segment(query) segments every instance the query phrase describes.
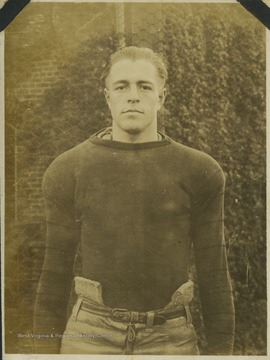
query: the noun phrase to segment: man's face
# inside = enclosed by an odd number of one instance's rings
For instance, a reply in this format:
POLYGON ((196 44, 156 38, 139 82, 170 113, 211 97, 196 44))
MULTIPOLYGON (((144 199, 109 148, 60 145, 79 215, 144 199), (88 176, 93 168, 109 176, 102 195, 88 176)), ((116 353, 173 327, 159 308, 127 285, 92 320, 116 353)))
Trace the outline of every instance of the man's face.
POLYGON ((113 118, 113 124, 118 130, 126 132, 129 134, 141 134, 147 131, 149 127, 156 128, 157 118, 157 112, 161 107, 164 101, 165 91, 162 85, 162 81, 158 76, 155 66, 151 62, 142 59, 134 61, 127 59, 122 59, 115 63, 111 68, 109 75, 106 80, 105 96, 113 118))

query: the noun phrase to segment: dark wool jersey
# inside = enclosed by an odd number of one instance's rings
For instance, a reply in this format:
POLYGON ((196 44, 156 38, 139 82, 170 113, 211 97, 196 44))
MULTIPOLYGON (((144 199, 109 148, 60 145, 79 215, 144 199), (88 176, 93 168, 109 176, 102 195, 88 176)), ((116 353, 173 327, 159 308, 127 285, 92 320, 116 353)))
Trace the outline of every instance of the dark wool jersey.
MULTIPOLYGON (((45 174, 43 184, 47 213, 47 236, 45 260, 36 298, 34 321, 35 333, 63 333, 66 325, 66 317, 70 291, 74 275, 73 270, 76 251, 80 242, 82 268, 80 276, 100 282, 102 286, 104 303, 110 307, 124 308, 135 311, 147 311, 163 308, 169 301, 174 291, 188 279, 191 246, 193 243, 205 327, 210 353, 231 355, 234 329, 234 310, 223 235, 223 213, 224 175, 216 161, 206 154, 175 142, 163 134, 162 140, 144 143, 125 143, 105 139, 96 134, 86 141, 61 155, 51 164, 45 174)), ((59 352, 59 340, 49 340, 44 352, 59 352)))

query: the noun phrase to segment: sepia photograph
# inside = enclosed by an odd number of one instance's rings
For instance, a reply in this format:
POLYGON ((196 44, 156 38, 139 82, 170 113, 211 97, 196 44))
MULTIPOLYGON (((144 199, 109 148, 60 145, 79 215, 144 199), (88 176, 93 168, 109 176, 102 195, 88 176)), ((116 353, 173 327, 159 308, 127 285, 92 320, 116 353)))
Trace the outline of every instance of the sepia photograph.
POLYGON ((4 353, 11 359, 19 354, 54 355, 103 355, 105 360, 110 356, 182 356, 267 356, 266 153, 266 98, 267 28, 237 1, 114 2, 68 1, 31 1, 4 30, 4 106, 5 200, 3 221, 3 305, 4 353))

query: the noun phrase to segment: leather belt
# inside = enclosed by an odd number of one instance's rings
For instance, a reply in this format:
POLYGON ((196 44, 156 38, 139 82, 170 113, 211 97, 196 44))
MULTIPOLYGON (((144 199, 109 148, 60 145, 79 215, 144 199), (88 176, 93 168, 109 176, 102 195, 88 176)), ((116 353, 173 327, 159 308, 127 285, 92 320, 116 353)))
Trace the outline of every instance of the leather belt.
POLYGON ((182 316, 186 316, 186 309, 182 306, 176 306, 172 308, 165 309, 148 312, 137 312, 131 311, 124 309, 115 308, 113 309, 107 308, 103 310, 95 308, 93 305, 88 303, 87 301, 83 300, 81 305, 81 309, 85 310, 91 313, 98 315, 102 315, 110 317, 115 321, 120 322, 131 324, 139 323, 142 324, 147 324, 149 313, 155 314, 153 316, 153 325, 160 325, 164 324, 167 320, 177 318, 182 316))

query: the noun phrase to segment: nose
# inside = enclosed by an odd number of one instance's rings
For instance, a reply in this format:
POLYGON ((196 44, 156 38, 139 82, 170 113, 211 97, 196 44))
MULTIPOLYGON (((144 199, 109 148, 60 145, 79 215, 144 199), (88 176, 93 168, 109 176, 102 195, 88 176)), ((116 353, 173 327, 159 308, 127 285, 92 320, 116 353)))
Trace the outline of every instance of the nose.
POLYGON ((139 96, 137 86, 133 86, 135 87, 131 87, 128 95, 128 102, 130 103, 134 103, 139 102, 139 96))

